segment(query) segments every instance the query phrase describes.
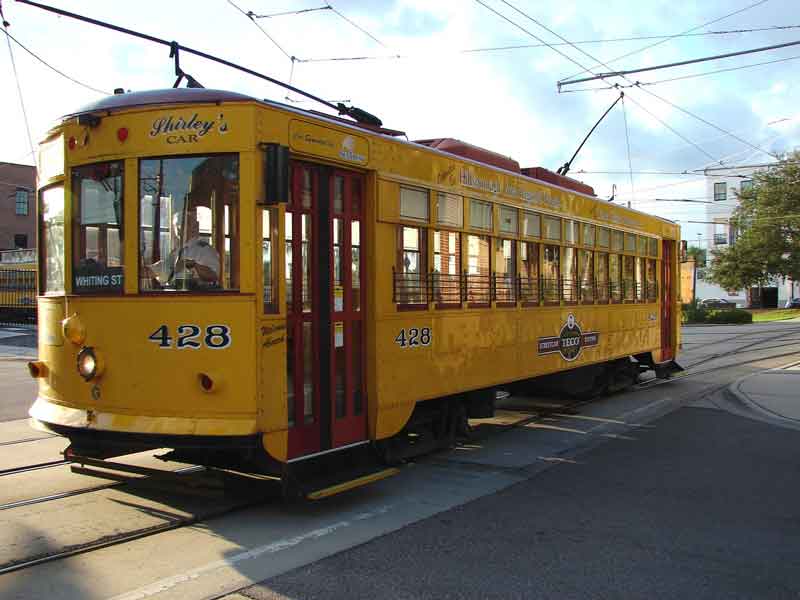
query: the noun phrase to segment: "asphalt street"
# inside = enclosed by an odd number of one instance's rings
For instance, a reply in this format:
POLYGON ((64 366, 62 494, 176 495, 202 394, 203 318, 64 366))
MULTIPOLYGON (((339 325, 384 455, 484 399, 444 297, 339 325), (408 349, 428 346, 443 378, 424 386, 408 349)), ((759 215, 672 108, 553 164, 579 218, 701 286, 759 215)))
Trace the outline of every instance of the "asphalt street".
POLYGON ((631 435, 635 438, 610 441, 529 480, 320 561, 238 592, 252 599, 430 598, 796 598, 800 595, 800 431, 761 423, 714 408, 681 408, 631 435))

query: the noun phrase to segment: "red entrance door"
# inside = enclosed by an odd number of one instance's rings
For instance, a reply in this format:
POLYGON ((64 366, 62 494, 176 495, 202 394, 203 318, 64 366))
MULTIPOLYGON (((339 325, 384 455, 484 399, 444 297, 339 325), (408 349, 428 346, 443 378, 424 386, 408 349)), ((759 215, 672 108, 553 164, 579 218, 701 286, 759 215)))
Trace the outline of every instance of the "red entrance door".
POLYGON ((673 324, 672 319, 674 306, 672 294, 672 261, 674 254, 675 242, 670 240, 662 240, 662 246, 661 279, 662 283, 661 294, 661 331, 662 361, 672 360, 674 357, 674 351, 672 343, 672 332, 673 324))
POLYGON ((287 398, 289 418, 289 458, 295 458, 360 442, 366 439, 366 409, 364 375, 364 308, 365 280, 361 252, 363 233, 363 178, 360 174, 307 163, 294 162, 292 166, 291 196, 286 210, 285 225, 286 292, 287 304, 287 398))

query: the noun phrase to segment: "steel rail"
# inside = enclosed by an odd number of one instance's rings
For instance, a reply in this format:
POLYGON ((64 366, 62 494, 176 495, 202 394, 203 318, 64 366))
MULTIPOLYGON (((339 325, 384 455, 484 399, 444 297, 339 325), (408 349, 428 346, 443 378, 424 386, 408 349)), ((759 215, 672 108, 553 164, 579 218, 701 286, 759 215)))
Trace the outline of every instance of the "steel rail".
POLYGON ((3 476, 12 475, 25 472, 32 471, 60 466, 69 463, 65 460, 57 460, 59 461, 54 461, 39 463, 31 465, 0 470, 0 477, 3 476))
MULTIPOLYGON (((52 494, 29 499, 0 504, 0 511, 42 503, 49 501, 67 498, 101 490, 128 485, 134 485, 148 482, 157 479, 157 475, 148 477, 135 478, 125 481, 120 481, 98 485, 96 486, 52 494)), ((184 475, 192 472, 196 472, 206 469, 202 466, 193 466, 173 471, 165 471, 164 475, 184 475)))

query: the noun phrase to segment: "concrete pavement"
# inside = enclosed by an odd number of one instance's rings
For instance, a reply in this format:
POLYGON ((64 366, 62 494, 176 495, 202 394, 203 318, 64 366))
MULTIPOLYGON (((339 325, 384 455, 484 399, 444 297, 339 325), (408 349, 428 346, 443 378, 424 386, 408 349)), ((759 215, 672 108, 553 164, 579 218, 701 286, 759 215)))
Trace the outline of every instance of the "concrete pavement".
POLYGON ((800 422, 800 363, 795 362, 779 368, 764 371, 739 379, 729 386, 727 393, 730 399, 737 401, 748 408, 769 418, 800 422))

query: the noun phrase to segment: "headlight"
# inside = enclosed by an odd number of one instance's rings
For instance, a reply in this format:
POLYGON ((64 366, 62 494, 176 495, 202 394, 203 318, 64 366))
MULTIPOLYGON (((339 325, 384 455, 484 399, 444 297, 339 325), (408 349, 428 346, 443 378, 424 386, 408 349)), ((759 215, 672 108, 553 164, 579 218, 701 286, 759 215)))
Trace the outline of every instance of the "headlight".
POLYGON ((94 378, 99 377, 103 371, 103 362, 97 351, 92 347, 83 347, 79 353, 77 359, 77 369, 79 374, 85 381, 89 381, 94 378))

